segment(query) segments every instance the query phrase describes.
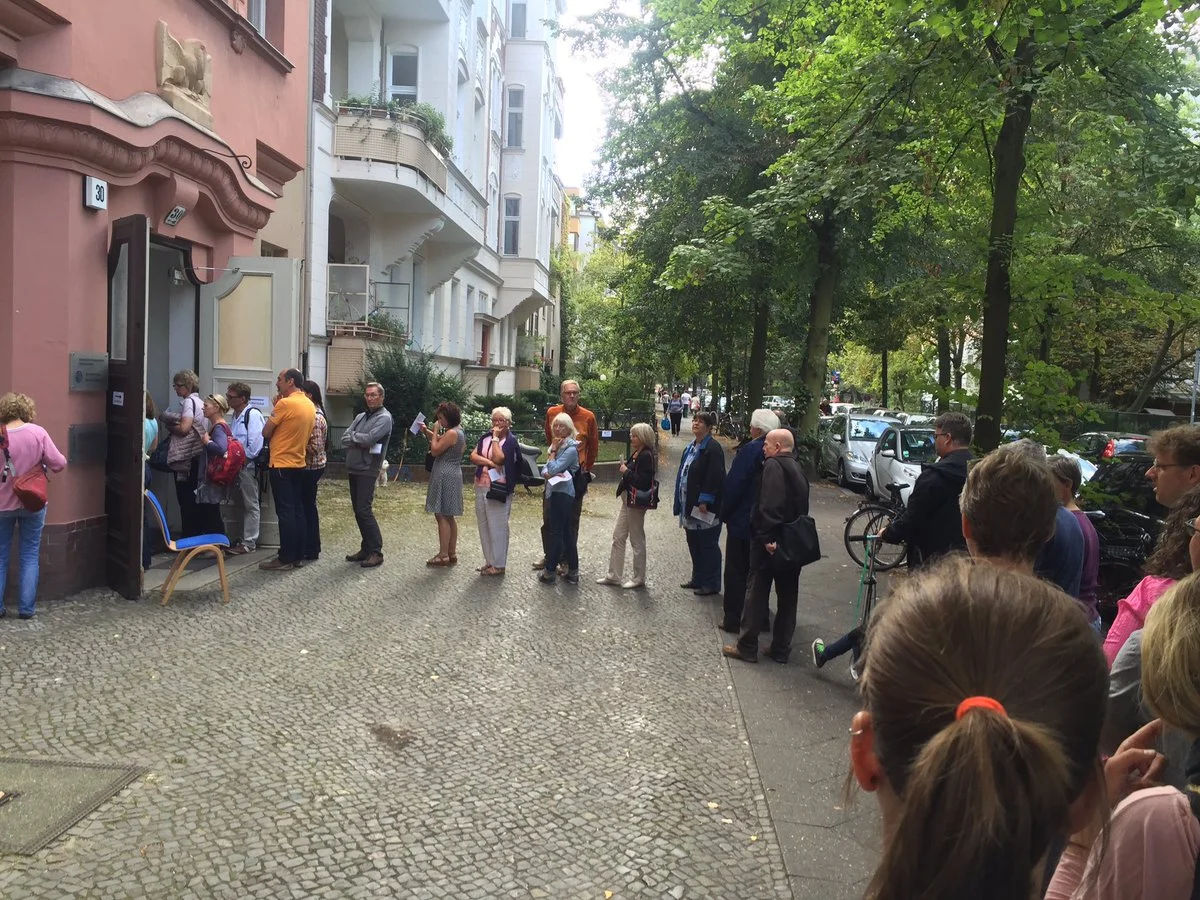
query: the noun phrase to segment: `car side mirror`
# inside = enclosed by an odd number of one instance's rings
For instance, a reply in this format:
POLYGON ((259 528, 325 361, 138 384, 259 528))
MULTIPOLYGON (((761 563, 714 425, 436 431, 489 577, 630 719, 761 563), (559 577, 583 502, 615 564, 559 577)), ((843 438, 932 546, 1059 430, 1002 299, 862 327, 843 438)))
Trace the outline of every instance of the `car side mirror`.
POLYGON ((896 458, 896 454, 894 449, 890 448, 885 448, 880 451, 879 455, 883 457, 894 459, 896 458))

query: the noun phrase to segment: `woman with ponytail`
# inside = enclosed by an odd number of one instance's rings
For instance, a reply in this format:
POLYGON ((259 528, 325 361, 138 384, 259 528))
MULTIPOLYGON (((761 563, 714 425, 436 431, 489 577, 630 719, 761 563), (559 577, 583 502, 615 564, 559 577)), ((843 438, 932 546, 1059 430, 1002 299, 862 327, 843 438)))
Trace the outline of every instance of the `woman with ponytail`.
MULTIPOLYGON (((1105 795, 1097 750, 1106 702, 1105 660, 1094 634, 1075 601, 1046 582, 996 566, 949 558, 898 588, 873 621, 868 635, 861 694, 865 708, 855 716, 851 730, 852 775, 863 789, 877 795, 883 815, 886 847, 866 896, 870 900, 1028 900, 1041 895, 1049 857, 1065 836, 1095 820, 1105 795)), ((1145 773, 1156 754, 1124 746, 1104 775, 1128 785, 1132 773, 1145 773)))

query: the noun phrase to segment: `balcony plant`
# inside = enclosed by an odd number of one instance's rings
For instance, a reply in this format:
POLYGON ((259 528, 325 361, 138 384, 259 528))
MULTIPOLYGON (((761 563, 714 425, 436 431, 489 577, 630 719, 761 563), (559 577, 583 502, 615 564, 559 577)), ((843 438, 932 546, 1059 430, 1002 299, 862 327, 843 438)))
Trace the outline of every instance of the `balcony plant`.
POLYGON ((382 93, 370 95, 348 95, 338 103, 338 110, 357 113, 356 125, 364 125, 366 120, 374 118, 386 118, 392 123, 388 130, 389 136, 396 138, 399 134, 398 123, 406 123, 416 127, 424 134, 426 141, 445 157, 452 151, 452 140, 447 131, 445 117, 434 105, 424 102, 414 103, 386 99, 382 93))

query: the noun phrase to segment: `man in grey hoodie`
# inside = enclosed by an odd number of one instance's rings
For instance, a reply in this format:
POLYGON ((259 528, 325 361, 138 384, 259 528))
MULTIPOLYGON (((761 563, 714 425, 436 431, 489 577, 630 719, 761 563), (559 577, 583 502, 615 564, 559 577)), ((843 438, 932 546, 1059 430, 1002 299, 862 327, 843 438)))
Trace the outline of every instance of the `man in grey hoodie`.
POLYGON ((376 567, 383 563, 381 531, 372 510, 376 484, 387 450, 393 426, 392 416, 384 406, 384 388, 376 382, 366 384, 364 396, 367 409, 355 418, 342 436, 341 442, 345 449, 351 502, 361 537, 361 546, 359 552, 345 556, 348 562, 358 562, 363 568, 376 567))

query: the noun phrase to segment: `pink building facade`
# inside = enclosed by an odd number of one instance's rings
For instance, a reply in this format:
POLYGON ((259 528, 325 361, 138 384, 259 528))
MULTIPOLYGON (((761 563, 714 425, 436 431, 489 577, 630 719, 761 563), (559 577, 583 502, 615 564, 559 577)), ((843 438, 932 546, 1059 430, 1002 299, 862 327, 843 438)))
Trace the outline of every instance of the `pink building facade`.
POLYGON ((261 235, 292 181, 306 166, 311 12, 309 0, 0 0, 0 391, 20 390, 36 399, 39 420, 70 459, 67 471, 53 480, 42 557, 43 599, 105 582, 129 596, 140 591, 142 389, 149 390, 162 407, 170 398, 171 371, 194 368, 201 376, 201 392, 220 389, 236 376, 267 392, 279 361, 293 364, 299 341, 293 329, 295 259, 265 259, 261 235))

